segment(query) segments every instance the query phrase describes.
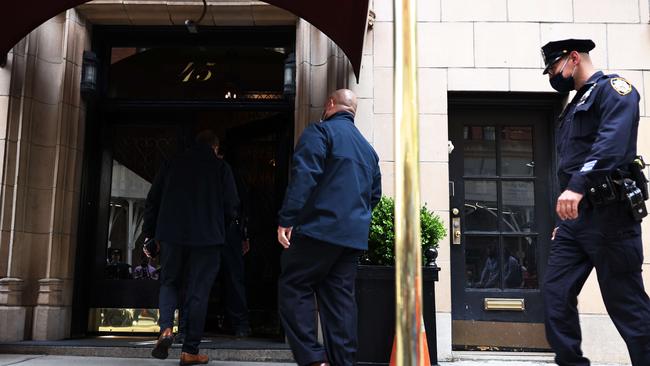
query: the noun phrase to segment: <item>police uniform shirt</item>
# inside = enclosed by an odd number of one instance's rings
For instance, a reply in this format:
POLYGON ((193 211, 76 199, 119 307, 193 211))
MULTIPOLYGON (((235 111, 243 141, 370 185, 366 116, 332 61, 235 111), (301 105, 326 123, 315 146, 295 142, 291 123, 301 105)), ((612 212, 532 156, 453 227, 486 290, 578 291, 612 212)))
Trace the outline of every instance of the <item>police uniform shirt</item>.
POLYGON ((583 194, 590 180, 597 180, 623 168, 634 160, 636 153, 637 130, 639 121, 639 94, 631 84, 617 75, 606 75, 601 72, 596 72, 577 93, 560 117, 560 123, 557 132, 558 174, 561 190, 569 190, 583 194))

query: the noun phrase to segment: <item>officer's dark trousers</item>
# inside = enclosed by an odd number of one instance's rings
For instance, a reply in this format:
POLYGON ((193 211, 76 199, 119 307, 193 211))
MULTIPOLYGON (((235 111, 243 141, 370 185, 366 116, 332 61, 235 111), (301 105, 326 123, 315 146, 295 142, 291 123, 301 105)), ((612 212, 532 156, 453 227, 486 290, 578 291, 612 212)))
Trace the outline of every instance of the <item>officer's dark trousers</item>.
POLYGON ((577 305, 577 297, 594 266, 595 267, 602 296, 608 312, 619 332, 625 341, 634 366, 650 366, 650 301, 644 289, 641 273, 643 254, 640 232, 640 224, 634 221, 624 205, 619 203, 595 209, 581 207, 579 211, 579 219, 562 222, 552 243, 543 288, 546 317, 546 336, 556 355, 556 363, 561 366, 577 366, 590 365, 589 360, 582 355, 581 346, 581 333, 577 305))
POLYGON ((355 297, 355 283, 358 259, 360 251, 331 244, 304 236, 293 235, 290 247, 283 252, 281 259, 281 274, 279 280, 279 305, 281 320, 296 361, 300 365, 327 361, 336 366, 354 365, 357 347, 357 311, 355 297), (317 310, 320 317, 325 342, 324 346, 319 343, 317 337, 317 310))
POLYGON ((186 295, 183 311, 187 313, 186 320, 185 339, 181 351, 197 355, 204 328, 210 290, 219 269, 221 245, 207 246, 187 246, 169 243, 161 243, 161 279, 159 299, 160 316, 159 323, 161 330, 173 327, 173 317, 178 304, 178 295, 183 285, 184 278, 186 295))
POLYGON ((232 326, 235 331, 240 330, 245 330, 249 329, 248 311, 247 307, 244 272, 244 261, 242 251, 242 238, 237 224, 232 224, 227 228, 226 237, 226 241, 222 253, 222 269, 221 273, 225 289, 226 305, 227 312, 232 326))

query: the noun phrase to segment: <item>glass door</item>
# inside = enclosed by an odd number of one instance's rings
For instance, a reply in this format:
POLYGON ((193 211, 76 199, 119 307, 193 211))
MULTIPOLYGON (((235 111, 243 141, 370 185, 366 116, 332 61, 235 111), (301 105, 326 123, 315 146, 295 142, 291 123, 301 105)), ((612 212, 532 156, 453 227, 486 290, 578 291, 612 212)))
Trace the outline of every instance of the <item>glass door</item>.
POLYGON ((545 110, 451 108, 450 113, 450 139, 455 147, 450 157, 450 177, 453 187, 450 203, 452 220, 456 225, 451 247, 452 271, 452 308, 454 344, 457 348, 541 349, 547 348, 543 328, 543 312, 540 285, 547 254, 552 213, 549 209, 551 180, 550 169, 549 115, 545 110))

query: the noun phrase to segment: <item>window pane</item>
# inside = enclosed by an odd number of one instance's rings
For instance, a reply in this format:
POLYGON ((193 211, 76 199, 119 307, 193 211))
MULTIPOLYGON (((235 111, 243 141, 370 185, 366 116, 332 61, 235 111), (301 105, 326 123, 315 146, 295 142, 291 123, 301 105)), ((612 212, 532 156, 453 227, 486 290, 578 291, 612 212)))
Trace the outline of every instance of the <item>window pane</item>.
POLYGON ((534 197, 535 187, 533 182, 521 181, 504 181, 502 184, 502 206, 503 210, 502 215, 502 230, 508 232, 529 232, 535 230, 535 202, 534 197))
POLYGON ((483 181, 465 180, 465 225, 464 230, 498 231, 497 222, 497 185, 495 181, 483 181))
POLYGON ((230 47, 200 47, 183 46, 175 47, 136 48, 132 47, 112 48, 108 82, 108 94, 110 98, 165 100, 213 100, 223 101, 248 100, 281 100, 283 96, 285 65, 290 50, 286 48, 271 48, 238 46, 230 47))
POLYGON ((499 269, 500 268, 498 254, 498 237, 481 237, 467 236, 465 244, 466 278, 466 288, 501 288, 501 275, 499 269))
POLYGON ((178 151, 177 132, 176 127, 116 126, 112 138, 113 159, 112 163, 110 209, 106 245, 106 264, 104 270, 105 278, 126 280, 131 279, 158 280, 160 273, 158 258, 146 258, 141 251, 144 240, 142 228, 146 198, 154 178, 163 161, 170 158, 178 151))
POLYGON ((504 237, 504 255, 503 266, 504 282, 505 288, 515 288, 538 289, 537 257, 536 252, 536 239, 532 237, 504 237))
POLYGON ((501 176, 534 176, 533 144, 533 132, 532 127, 519 127, 507 126, 502 128, 501 139, 501 176))
POLYGON ((464 174, 469 175, 496 176, 496 150, 495 127, 491 126, 464 126, 464 142, 463 146, 464 154, 464 174))

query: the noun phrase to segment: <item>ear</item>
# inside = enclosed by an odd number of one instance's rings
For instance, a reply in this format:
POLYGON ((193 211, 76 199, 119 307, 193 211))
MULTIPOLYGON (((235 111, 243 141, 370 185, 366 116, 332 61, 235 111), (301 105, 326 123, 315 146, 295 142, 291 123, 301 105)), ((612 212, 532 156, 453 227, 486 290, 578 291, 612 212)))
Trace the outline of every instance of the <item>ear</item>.
POLYGON ((580 63, 582 58, 580 54, 576 51, 572 51, 570 54, 570 58, 572 63, 575 65, 581 64, 580 63))

